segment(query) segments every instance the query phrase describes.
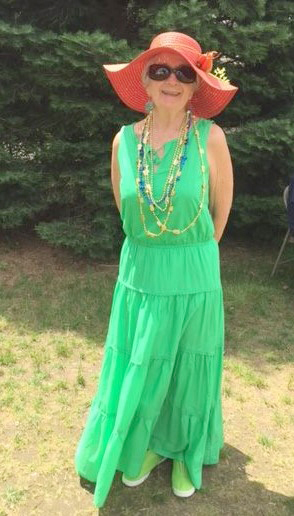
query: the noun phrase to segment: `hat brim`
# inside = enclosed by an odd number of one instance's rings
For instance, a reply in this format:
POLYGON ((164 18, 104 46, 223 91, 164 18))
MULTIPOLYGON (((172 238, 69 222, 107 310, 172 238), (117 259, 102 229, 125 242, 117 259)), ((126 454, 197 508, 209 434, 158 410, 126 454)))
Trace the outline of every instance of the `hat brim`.
POLYGON ((219 114, 227 105, 236 93, 238 88, 232 85, 227 81, 220 80, 211 74, 207 73, 200 69, 195 65, 195 54, 187 50, 183 51, 172 48, 168 46, 164 47, 149 49, 143 52, 129 63, 102 65, 112 86, 123 103, 133 110, 140 112, 145 113, 145 105, 148 100, 148 96, 142 82, 142 75, 144 68, 149 60, 154 56, 160 53, 167 51, 183 57, 195 71, 200 79, 199 84, 191 100, 191 109, 194 115, 203 118, 210 118, 219 114))

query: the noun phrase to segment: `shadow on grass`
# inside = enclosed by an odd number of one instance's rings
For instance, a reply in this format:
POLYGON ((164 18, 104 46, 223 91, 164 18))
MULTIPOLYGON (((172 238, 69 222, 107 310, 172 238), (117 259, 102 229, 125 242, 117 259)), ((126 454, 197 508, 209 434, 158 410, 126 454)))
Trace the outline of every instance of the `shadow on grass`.
MULTIPOLYGON (((40 257, 36 249, 36 266, 39 272, 30 274, 28 265, 23 271, 21 265, 21 252, 16 263, 5 262, 5 252, 0 257, 0 262, 3 281, 0 290, 0 312, 3 319, 12 324, 19 334, 47 332, 73 332, 79 337, 86 338, 90 344, 103 344, 106 335, 115 283, 118 271, 116 267, 105 268, 86 262, 64 261, 52 260, 48 266, 40 251, 40 257)), ((267 352, 269 361, 280 363, 287 362, 293 359, 293 326, 292 322, 294 310, 294 261, 280 266, 274 278, 269 278, 274 257, 274 250, 270 248, 251 248, 233 243, 225 243, 221 248, 222 273, 226 318, 226 347, 230 354, 237 356, 239 352, 255 365, 255 357, 259 357, 258 367, 260 367, 260 357, 264 357, 265 366, 267 361, 267 352)), ((30 254, 23 254, 29 262, 30 254)))
POLYGON ((294 361, 293 336, 294 289, 294 245, 289 247, 285 253, 285 258, 292 261, 280 264, 273 279, 270 275, 275 258, 276 249, 263 245, 259 247, 229 242, 221 248, 221 265, 224 294, 226 330, 225 342, 227 353, 234 358, 244 360, 260 371, 266 372, 269 365, 285 364, 294 361))
POLYGON ((2 283, 0 291, 0 312, 2 317, 17 328, 21 333, 54 331, 59 332, 65 332, 69 331, 96 343, 104 340, 108 323, 117 269, 110 270, 97 270, 88 266, 87 271, 81 275, 70 270, 65 272, 61 277, 52 271, 45 271, 38 278, 30 277, 24 274, 17 277, 12 285, 2 283))
MULTIPOLYGON (((260 483, 250 480, 246 472, 246 465, 252 460, 237 449, 227 444, 223 447, 221 459, 217 466, 204 466, 203 471, 203 484, 201 489, 190 498, 180 499, 174 496, 170 487, 171 467, 171 461, 166 461, 154 470, 149 477, 142 485, 135 488, 126 488, 121 481, 121 473, 117 472, 105 505, 99 512, 99 516, 137 516, 141 515, 154 516, 190 516, 194 515, 209 516, 225 515, 230 516, 261 515, 272 516, 292 515, 294 508, 294 498, 285 496, 276 492, 268 490, 260 483)), ((94 492, 95 485, 81 478, 81 487, 92 493, 94 492)))

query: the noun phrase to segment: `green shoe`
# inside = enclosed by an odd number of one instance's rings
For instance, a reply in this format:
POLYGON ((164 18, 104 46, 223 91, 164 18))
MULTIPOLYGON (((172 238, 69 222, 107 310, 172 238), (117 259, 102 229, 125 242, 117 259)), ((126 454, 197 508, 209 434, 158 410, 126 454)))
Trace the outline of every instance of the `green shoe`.
POLYGON ((127 478, 124 473, 122 476, 122 481, 126 486, 130 487, 134 487, 139 485, 145 481, 149 477, 150 473, 155 467, 166 459, 158 455, 151 450, 147 450, 140 472, 138 476, 134 478, 127 478))
POLYGON ((172 477, 172 489, 175 495, 179 497, 188 497, 194 495, 195 489, 191 481, 187 470, 185 465, 183 461, 173 460, 172 477))

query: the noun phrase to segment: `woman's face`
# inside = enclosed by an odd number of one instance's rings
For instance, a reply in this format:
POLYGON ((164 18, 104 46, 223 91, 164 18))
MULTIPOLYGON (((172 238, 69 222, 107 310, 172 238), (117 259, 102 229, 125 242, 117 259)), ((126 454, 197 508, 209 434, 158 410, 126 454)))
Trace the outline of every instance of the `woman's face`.
MULTIPOLYGON (((147 93, 155 106, 159 108, 164 108, 168 110, 185 110, 188 103, 195 91, 196 87, 196 82, 186 84, 179 81, 173 72, 168 78, 162 81, 155 81, 147 77, 146 81, 143 82, 147 93)), ((157 56, 152 60, 152 64, 167 64, 172 68, 176 68, 182 65, 189 65, 185 59, 174 54, 165 52, 157 56)))

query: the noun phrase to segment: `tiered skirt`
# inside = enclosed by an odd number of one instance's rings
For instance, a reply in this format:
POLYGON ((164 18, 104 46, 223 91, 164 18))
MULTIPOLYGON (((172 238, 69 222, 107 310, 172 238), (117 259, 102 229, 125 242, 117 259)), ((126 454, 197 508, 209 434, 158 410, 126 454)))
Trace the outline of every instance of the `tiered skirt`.
POLYGON ((101 372, 97 392, 93 399, 75 457, 76 472, 82 477, 96 484, 94 495, 94 507, 103 507, 117 469, 131 477, 138 476, 147 448, 169 459, 184 460, 195 488, 200 489, 202 480, 202 465, 207 464, 217 464, 223 443, 223 433, 221 399, 221 385, 224 345, 223 301, 221 287, 208 291, 191 294, 161 295, 140 292, 125 285, 118 279, 115 287, 101 372))

